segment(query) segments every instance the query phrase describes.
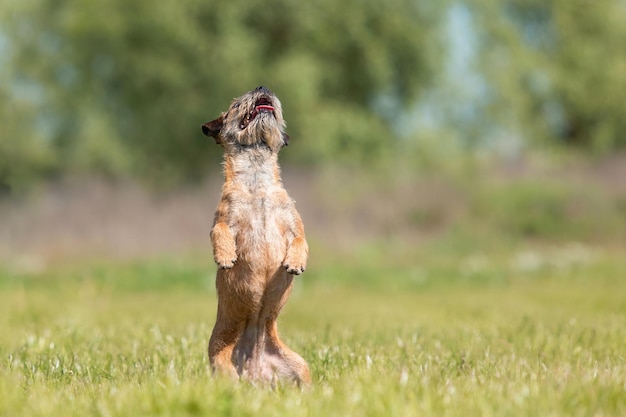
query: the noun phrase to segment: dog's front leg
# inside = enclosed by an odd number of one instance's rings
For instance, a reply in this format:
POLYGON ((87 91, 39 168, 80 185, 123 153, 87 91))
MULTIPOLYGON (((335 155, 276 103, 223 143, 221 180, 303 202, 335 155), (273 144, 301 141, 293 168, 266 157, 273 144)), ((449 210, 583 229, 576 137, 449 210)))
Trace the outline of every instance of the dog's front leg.
POLYGON ((288 248, 283 264, 288 273, 292 274, 299 275, 305 271, 308 255, 308 245, 305 238, 303 224, 299 215, 294 208, 293 218, 294 222, 293 229, 294 238, 288 248))
POLYGON ((227 269, 232 268, 237 259, 235 238, 227 222, 228 204, 227 199, 223 199, 218 206, 215 216, 214 226, 211 231, 211 242, 213 247, 214 259, 217 264, 220 268, 227 269))
POLYGON ((220 268, 227 269, 232 268, 237 259, 236 248, 235 241, 229 226, 225 222, 220 222, 214 226, 211 232, 211 240, 213 247, 214 257, 215 261, 220 268))

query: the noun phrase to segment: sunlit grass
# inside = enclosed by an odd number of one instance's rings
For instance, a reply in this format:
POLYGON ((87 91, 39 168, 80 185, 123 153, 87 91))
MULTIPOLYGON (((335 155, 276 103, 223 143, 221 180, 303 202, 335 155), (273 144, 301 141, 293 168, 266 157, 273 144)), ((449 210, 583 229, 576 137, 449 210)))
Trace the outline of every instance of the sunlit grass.
POLYGON ((122 416, 155 415, 311 416, 334 415, 461 416, 626 415, 626 265, 618 250, 593 250, 576 244, 559 247, 478 252, 430 253, 424 250, 369 248, 350 258, 325 255, 300 278, 280 322, 280 329, 285 341, 308 360, 313 374, 313 387, 303 390, 288 386, 269 389, 213 378, 208 371, 206 348, 215 313, 215 296, 212 286, 213 266, 206 259, 158 260, 61 266, 35 274, 26 274, 6 266, 0 274, 0 416, 122 416))

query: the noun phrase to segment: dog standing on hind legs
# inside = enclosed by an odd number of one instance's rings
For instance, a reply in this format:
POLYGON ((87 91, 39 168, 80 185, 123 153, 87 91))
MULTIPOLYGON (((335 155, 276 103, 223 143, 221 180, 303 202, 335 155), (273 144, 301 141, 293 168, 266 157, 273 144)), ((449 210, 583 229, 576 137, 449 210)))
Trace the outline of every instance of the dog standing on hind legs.
POLYGON ((269 90, 261 86, 233 100, 228 109, 216 119, 202 125, 202 132, 224 148, 224 171, 225 181, 211 232, 214 257, 218 267, 216 282, 218 301, 217 317, 208 348, 210 363, 214 372, 237 376, 253 381, 273 383, 277 380, 290 380, 300 384, 309 384, 310 378, 309 369, 304 359, 290 349, 279 339, 276 320, 292 289, 294 275, 304 272, 308 255, 308 247, 301 218, 282 184, 278 162, 278 151, 290 141, 285 129, 280 100, 269 90))

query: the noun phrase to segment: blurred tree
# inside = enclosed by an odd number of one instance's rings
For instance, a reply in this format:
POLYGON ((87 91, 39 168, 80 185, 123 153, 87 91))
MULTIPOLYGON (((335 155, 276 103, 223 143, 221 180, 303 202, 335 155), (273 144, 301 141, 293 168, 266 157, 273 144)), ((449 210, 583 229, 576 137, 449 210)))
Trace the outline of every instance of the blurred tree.
POLYGON ((12 78, 13 68, 7 57, 8 47, 0 41, 0 197, 10 191, 11 186, 19 186, 33 181, 50 173, 54 165, 54 152, 49 145, 38 133, 34 123, 37 113, 36 99, 41 93, 35 88, 27 88, 21 84, 10 85, 8 80, 12 78), (16 89, 20 94, 14 94, 16 89))
POLYGON ((410 0, 362 0, 297 2, 289 0, 186 0, 157 2, 146 0, 44 0, 15 2, 1 11, 1 33, 5 38, 12 71, 6 78, 13 86, 1 92, 11 100, 25 97, 23 89, 35 90, 28 99, 28 112, 13 106, 10 117, 2 106, 0 116, 14 120, 13 127, 3 133, 0 152, 21 152, 26 166, 43 158, 46 172, 81 171, 137 175, 160 183, 200 177, 210 155, 221 156, 215 145, 200 134, 199 126, 227 107, 231 98, 263 83, 280 96, 293 141, 285 157, 302 162, 334 157, 367 162, 394 144, 392 126, 397 113, 372 111, 381 98, 393 103, 413 103, 442 65, 437 31, 443 16, 444 5, 426 5, 410 0), (37 142, 42 150, 32 153, 21 149, 37 142))
POLYGON ((486 106, 488 117, 503 127, 540 140, 558 139, 561 143, 578 146, 595 151, 606 151, 626 144, 626 106, 626 15, 626 4, 619 0, 505 0, 470 0, 463 2, 471 8, 475 22, 474 26, 480 37, 478 54, 479 70, 489 83, 489 94, 486 106))

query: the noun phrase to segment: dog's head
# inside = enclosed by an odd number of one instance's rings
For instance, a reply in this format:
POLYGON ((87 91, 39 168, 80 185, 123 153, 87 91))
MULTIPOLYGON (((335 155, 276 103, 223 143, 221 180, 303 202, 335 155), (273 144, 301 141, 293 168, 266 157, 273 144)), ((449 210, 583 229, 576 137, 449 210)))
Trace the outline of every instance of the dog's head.
POLYGON ((214 138, 217 144, 222 145, 227 152, 254 147, 267 147, 273 152, 277 152, 284 146, 288 145, 289 137, 285 132, 285 124, 282 114, 281 104, 277 97, 267 88, 261 86, 233 100, 227 112, 222 113, 218 118, 202 125, 202 132, 206 135, 214 138))

